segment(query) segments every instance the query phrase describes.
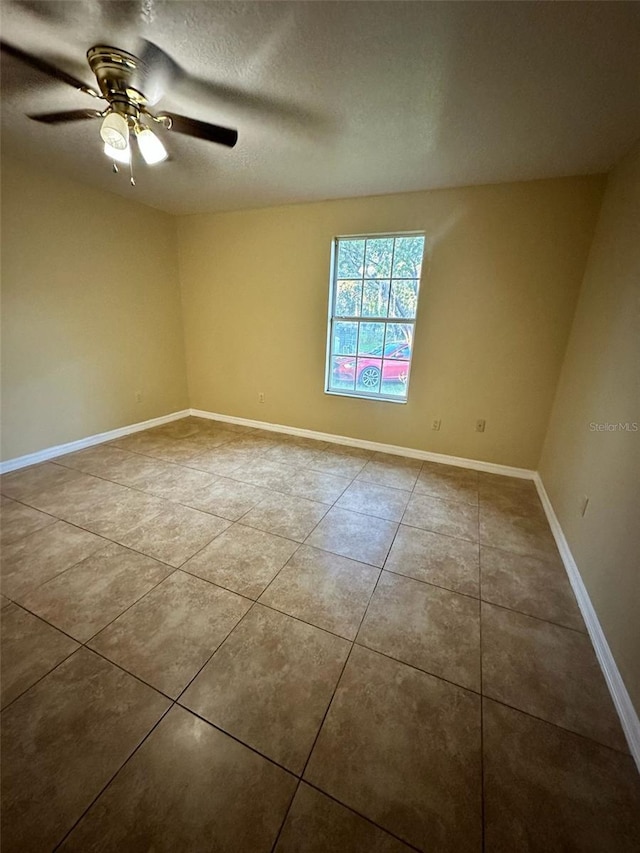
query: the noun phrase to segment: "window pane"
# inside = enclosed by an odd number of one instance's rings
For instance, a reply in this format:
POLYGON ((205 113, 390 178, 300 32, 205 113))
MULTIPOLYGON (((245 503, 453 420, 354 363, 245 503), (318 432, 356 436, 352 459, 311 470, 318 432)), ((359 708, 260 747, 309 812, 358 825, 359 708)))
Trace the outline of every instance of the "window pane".
POLYGON ((410 363, 409 361, 391 360, 383 359, 381 393, 387 396, 402 398, 406 397, 410 363))
POLYGON ((358 355, 374 355, 381 356, 384 342, 385 323, 370 323, 362 322, 360 325, 360 330, 358 346, 358 355))
POLYGON ((355 373, 356 361, 355 357, 343 356, 334 356, 331 360, 331 371, 329 381, 329 387, 333 390, 349 390, 353 391, 355 387, 355 373))
POLYGON ((408 348, 408 357, 411 358, 411 353, 413 338, 413 324, 388 323, 386 329, 385 357, 389 358, 394 348, 401 349, 408 348))
POLYGON ((417 279, 420 279, 422 259, 424 247, 424 236, 412 236, 410 237, 402 237, 396 238, 395 245, 393 269, 393 277, 417 279))
POLYGON ((418 280, 410 279, 412 280, 393 280, 391 290, 391 295, 389 307, 389 316, 393 317, 408 318, 415 318, 416 314, 419 284, 418 280))
POLYGON ((336 277, 340 279, 355 278, 361 278, 363 272, 365 239, 346 240, 340 239, 338 247, 337 272, 336 277))
POLYGON ((362 316, 386 317, 388 305, 390 288, 390 284, 389 280, 364 280, 364 286, 362 308, 362 316))
POLYGON ((377 393, 380 391, 381 372, 382 361, 378 359, 364 357, 357 360, 357 381, 356 385, 358 390, 366 392, 377 393))
POLYGON ((338 355, 350 355, 356 353, 358 332, 358 322, 339 322, 334 322, 333 330, 332 353, 338 355))
POLYGON ((366 254, 364 276, 368 278, 389 278, 391 275, 391 265, 393 253, 393 248, 394 238, 378 238, 374 239, 368 239, 366 245, 366 254))
POLYGON ((362 291, 362 282, 351 280, 339 280, 337 283, 335 313, 336 316, 359 316, 362 291))

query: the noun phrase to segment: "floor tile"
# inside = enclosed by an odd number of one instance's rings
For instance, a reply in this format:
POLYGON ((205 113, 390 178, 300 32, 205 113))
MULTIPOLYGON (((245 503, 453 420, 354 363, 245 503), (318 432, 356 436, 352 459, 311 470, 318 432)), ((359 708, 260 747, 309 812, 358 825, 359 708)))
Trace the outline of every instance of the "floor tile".
POLYGON ((86 649, 81 648, 12 704, 3 714, 2 776, 4 797, 2 836, 4 853, 52 850, 154 725, 170 704, 164 697, 86 649))
POLYGON ((411 498, 406 509, 402 520, 404 524, 474 542, 478 541, 478 508, 468 504, 455 501, 444 500, 426 495, 414 494, 411 498))
POLYGON ((261 602, 316 626, 333 632, 349 639, 354 639, 368 603, 380 573, 377 568, 307 546, 301 546, 261 597, 261 602))
POLYGON ((200 434, 205 426, 203 419, 196 419, 188 416, 161 425, 153 428, 149 432, 152 434, 162 435, 174 438, 180 438, 200 434))
POLYGON ((355 480, 347 489, 337 503, 337 507, 362 513, 393 521, 399 522, 402 518, 404 511, 411 496, 410 492, 398 489, 394 489, 363 481, 355 480))
POLYGON ((322 451, 322 448, 314 445, 309 446, 305 446, 289 441, 283 443, 279 443, 268 451, 265 458, 269 461, 277 462, 297 469, 305 467, 313 463, 322 451))
POLYGON ((183 566, 183 570, 255 600, 260 595, 298 547, 296 542, 239 524, 234 524, 222 533, 183 566))
POLYGON ((501 502, 507 500, 516 505, 538 507, 540 503, 534 481, 529 479, 508 477, 502 475, 483 472, 478 472, 478 485, 480 502, 486 506, 490 506, 495 502, 501 502))
POLYGON ((16 541, 42 528, 55 523, 56 519, 50 515, 3 497, 0 507, 0 543, 3 547, 8 544, 16 541))
POLYGON ((470 689, 480 692, 480 613, 478 600, 409 578, 383 571, 357 637, 358 643, 470 689))
POLYGON ((412 849, 376 826, 305 783, 301 783, 297 791, 281 833, 274 853, 330 853, 335 850, 344 853, 407 853, 412 849))
POLYGON ((398 489, 411 490, 415 485, 421 465, 422 464, 413 460, 406 460, 402 457, 393 457, 393 461, 382 461, 375 456, 372 460, 368 461, 356 479, 398 489), (407 464, 410 462, 415 464, 407 464))
POLYGON ((507 478, 498 478, 507 482, 490 482, 490 486, 483 485, 481 479, 480 494, 479 527, 481 544, 522 555, 542 559, 559 559, 559 554, 544 511, 532 481, 507 478))
POLYGON ((111 543, 101 550, 40 586, 24 598, 24 606, 31 611, 81 642, 85 642, 102 629, 173 571, 170 567, 116 544, 111 543))
POLYGON ((217 478, 210 473, 166 462, 165 470, 158 472, 138 483, 137 487, 149 493, 178 503, 189 504, 192 497, 216 482, 217 478))
POLYGON ((183 695, 181 703, 235 737, 296 774, 302 772, 350 649, 350 642, 258 604, 253 608, 233 631, 183 695))
POLYGON ((33 505, 62 519, 97 534, 110 538, 121 536, 139 524, 154 517, 160 512, 164 505, 161 499, 93 476, 84 474, 72 481, 43 492, 36 497, 30 499, 33 505))
POLYGON ((176 698, 251 606, 250 601, 189 574, 176 571, 90 641, 90 646, 114 662, 171 697, 176 698))
POLYGON ((163 509, 152 518, 120 536, 112 537, 119 543, 178 568, 187 560, 229 526, 230 522, 212 515, 190 508, 164 501, 163 509))
POLYGON ((626 750, 626 742, 588 635, 482 602, 481 606, 483 691, 487 696, 616 749, 626 750))
POLYGON ((46 489, 69 481, 77 477, 78 473, 53 463, 45 462, 43 463, 2 475, 0 479, 0 487, 2 494, 18 501, 28 502, 29 497, 46 489))
POLYGON ((327 505, 301 498, 273 493, 264 498, 261 502, 242 518, 243 524, 250 526, 300 542, 304 540, 326 514, 327 505))
POLYGON ((256 486, 219 476, 214 483, 194 493, 186 503, 193 508, 233 521, 239 519, 268 495, 267 491, 256 486))
POLYGON ((481 503, 479 517, 480 543, 524 556, 542 559, 558 559, 558 552, 553 535, 545 519, 536 517, 531 514, 513 514, 509 511, 499 510, 485 510, 481 503))
POLYGON ((110 444, 105 444, 92 447, 61 457, 57 461, 59 465, 114 482, 124 486, 141 487, 145 482, 162 472, 172 468, 172 464, 125 450, 110 444))
POLYGON ((77 643, 54 628, 14 604, 10 604, 2 611, 1 630, 2 657, 1 662, 1 706, 5 707, 79 647, 77 643))
POLYGON ((328 504, 332 504, 340 497, 352 481, 348 478, 331 475, 308 469, 296 470, 286 486, 286 493, 295 496, 328 504))
POLYGON ((458 592, 479 596, 479 550, 477 544, 401 524, 385 565, 385 569, 458 592))
POLYGON ((91 533, 61 521, 57 521, 21 539, 3 546, 0 558, 2 577, 2 588, 6 595, 18 600, 41 584, 74 565, 106 545, 106 540, 91 533))
POLYGON ((118 438, 109 443, 111 446, 148 456, 154 456, 156 451, 160 451, 178 440, 175 436, 171 436, 154 430, 146 430, 118 438))
POLYGON ((263 457, 245 463, 234 471, 230 476, 234 479, 254 485, 269 490, 284 492, 295 470, 293 467, 284 465, 278 462, 271 461, 263 457))
POLYGON ((484 741, 485 831, 486 850, 498 853, 517 851, 529 853, 564 853, 569 850, 584 853, 636 853, 640 836, 640 778, 631 758, 485 698, 483 716, 484 741))
POLYGON ((560 559, 541 560, 534 557, 525 557, 488 547, 480 547, 481 585, 483 600, 536 617, 582 631, 586 631, 584 623, 564 567, 560 559))
POLYGON ((86 815, 61 849, 65 853, 96 853, 109 850, 130 853, 152 850, 156 853, 210 853, 215 850, 221 853, 269 853, 295 790, 296 778, 180 707, 171 710, 86 815))
POLYGON ((427 461, 424 463, 415 485, 415 493, 429 495, 434 497, 456 501, 473 505, 478 505, 478 472, 474 470, 427 461))
POLYGON ((189 467, 209 472, 218 475, 227 476, 242 466, 261 457, 261 451, 250 447, 238 446, 238 442, 234 441, 208 451, 189 460, 189 467))
POLYGON ((398 524, 359 513, 333 507, 305 542, 309 545, 382 568, 397 531, 398 524))
POLYGON ((347 455, 338 451, 338 446, 331 446, 336 448, 336 450, 330 449, 322 452, 310 463, 309 468, 326 474, 346 477, 352 479, 360 473, 368 460, 368 456, 361 457, 352 455, 347 455))
POLYGON ((306 769, 304 778, 324 791, 420 849, 457 853, 481 850, 481 766, 480 699, 475 694, 356 645, 350 657, 306 769))
POLYGON ((242 449, 257 452, 262 456, 270 449, 276 446, 277 442, 277 433, 257 430, 255 430, 249 434, 236 436, 232 445, 234 449, 242 449))

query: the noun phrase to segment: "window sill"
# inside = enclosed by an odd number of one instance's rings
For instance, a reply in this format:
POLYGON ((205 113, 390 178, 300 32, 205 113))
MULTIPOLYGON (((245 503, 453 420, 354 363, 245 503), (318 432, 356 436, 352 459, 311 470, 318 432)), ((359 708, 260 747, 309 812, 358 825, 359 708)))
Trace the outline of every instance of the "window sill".
POLYGON ((331 390, 325 389, 324 393, 328 395, 342 397, 365 400, 373 402, 391 403, 398 404, 405 404, 409 401, 407 398, 403 399, 397 397, 363 394, 359 394, 355 392, 343 392, 335 390, 331 390))

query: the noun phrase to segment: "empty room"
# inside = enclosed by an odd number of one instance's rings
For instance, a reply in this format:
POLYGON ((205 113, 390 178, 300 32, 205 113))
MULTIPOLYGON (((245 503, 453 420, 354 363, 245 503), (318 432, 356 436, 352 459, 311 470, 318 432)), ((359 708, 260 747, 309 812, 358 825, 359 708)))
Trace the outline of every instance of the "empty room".
POLYGON ((2 851, 14 853, 638 853, 640 842, 640 4, 635 2, 543 2, 79 0, 4 0, 1 16, 1 370, 0 554, 2 851))

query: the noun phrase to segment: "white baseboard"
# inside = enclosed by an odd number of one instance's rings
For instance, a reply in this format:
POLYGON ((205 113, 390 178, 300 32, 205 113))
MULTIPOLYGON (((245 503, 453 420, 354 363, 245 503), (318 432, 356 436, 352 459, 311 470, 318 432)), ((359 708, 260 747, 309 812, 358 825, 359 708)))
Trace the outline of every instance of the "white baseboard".
POLYGON ((535 474, 533 470, 487 462, 383 443, 300 428, 209 412, 196 409, 190 409, 191 416, 281 433, 289 434, 312 439, 396 455, 472 469, 485 472, 525 479, 534 479, 535 474))
POLYGON ((640 721, 618 668, 590 598, 541 478, 536 471, 534 481, 552 531, 596 654, 617 712, 632 755, 640 772, 640 721))
POLYGON ((105 432, 60 445, 51 447, 29 454, 2 462, 0 462, 0 474, 6 473, 51 459, 98 444, 116 439, 120 437, 167 423, 188 416, 190 410, 184 410, 105 432))

